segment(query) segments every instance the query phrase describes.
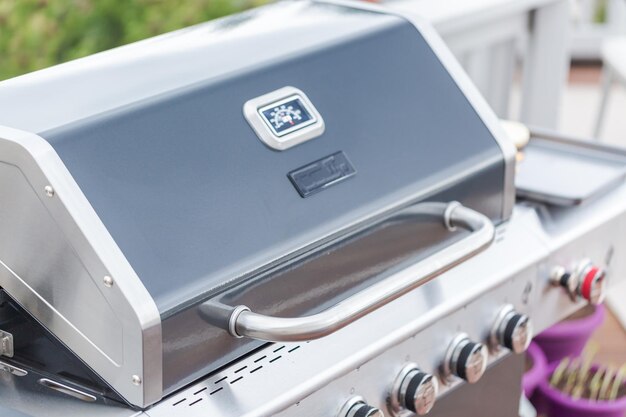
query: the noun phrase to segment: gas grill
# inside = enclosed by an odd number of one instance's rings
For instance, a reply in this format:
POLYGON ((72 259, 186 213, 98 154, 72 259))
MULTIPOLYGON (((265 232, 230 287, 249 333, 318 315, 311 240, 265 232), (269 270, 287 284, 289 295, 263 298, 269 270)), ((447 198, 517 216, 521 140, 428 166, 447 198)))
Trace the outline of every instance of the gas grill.
POLYGON ((0 83, 0 230, 0 369, 0 411, 33 416, 339 416, 424 415, 515 416, 519 402, 522 355, 534 331, 540 331, 588 303, 602 303, 608 277, 625 273, 626 187, 623 183, 625 154, 536 131, 518 168, 517 187, 526 200, 516 203, 516 150, 496 118, 432 28, 422 21, 359 2, 281 2, 81 59, 0 83), (560 158, 567 154, 570 168, 590 179, 582 195, 545 186, 540 157, 560 158))

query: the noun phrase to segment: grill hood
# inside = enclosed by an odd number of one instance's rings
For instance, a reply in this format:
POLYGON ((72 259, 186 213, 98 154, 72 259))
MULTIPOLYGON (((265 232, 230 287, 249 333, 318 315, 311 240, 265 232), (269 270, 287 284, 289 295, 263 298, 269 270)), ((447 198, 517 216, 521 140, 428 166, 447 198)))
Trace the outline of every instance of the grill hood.
MULTIPOLYGON (((272 289, 281 300, 293 298, 308 286, 297 283, 305 278, 311 288, 328 287, 328 281, 311 282, 304 272, 288 280, 274 272, 287 264, 292 271, 299 262, 345 236, 422 200, 459 201, 498 223, 508 218, 513 202, 512 147, 501 140, 495 118, 429 26, 359 4, 339 5, 301 1, 278 3, 112 50, 0 83, 0 189, 4 202, 0 208, 0 226, 5 232, 0 240, 0 286, 28 313, 127 402, 143 408, 176 389, 259 346, 260 342, 236 339, 202 319, 197 308, 208 300, 228 300, 245 293, 250 302, 250 288, 272 289), (302 93, 324 121, 316 136, 287 149, 278 151, 264 143, 244 113, 244 103, 288 87, 302 93), (303 198, 300 185, 318 191, 303 198), (333 169, 347 166, 346 175, 333 169)), ((355 281, 288 307, 298 314, 315 311, 359 289, 367 280, 355 281)), ((284 302, 263 299, 257 308, 277 314, 286 313, 284 302)))

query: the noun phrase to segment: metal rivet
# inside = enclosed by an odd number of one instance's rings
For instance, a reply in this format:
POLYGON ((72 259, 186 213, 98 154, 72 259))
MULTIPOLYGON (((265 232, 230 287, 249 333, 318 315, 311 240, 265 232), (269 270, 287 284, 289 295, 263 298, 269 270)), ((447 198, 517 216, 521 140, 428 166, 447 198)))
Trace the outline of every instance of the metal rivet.
POLYGON ((104 285, 109 288, 111 288, 112 287, 114 283, 113 279, 109 276, 108 275, 103 278, 104 285))
POLYGON ((52 186, 48 185, 44 187, 45 194, 49 197, 53 197, 55 194, 55 192, 52 186))
POLYGON ((142 381, 141 382, 141 378, 137 375, 133 375, 132 378, 132 383, 135 385, 140 385, 142 381))

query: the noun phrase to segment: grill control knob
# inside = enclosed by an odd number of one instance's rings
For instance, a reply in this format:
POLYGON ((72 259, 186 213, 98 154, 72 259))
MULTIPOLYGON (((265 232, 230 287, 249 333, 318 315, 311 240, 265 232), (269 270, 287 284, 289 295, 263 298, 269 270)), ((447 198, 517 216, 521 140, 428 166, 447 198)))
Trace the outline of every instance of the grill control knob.
POLYGON ((338 417, 384 417, 384 413, 379 409, 375 407, 369 406, 362 397, 358 396, 354 396, 349 399, 344 405, 339 412, 338 417))
POLYGON ((567 293, 574 302, 577 298, 578 280, 576 275, 569 272, 561 266, 554 267, 554 269, 550 277, 551 283, 556 286, 560 286, 565 289, 567 293))
POLYGON ((588 301, 591 305, 598 305, 603 302, 606 294, 606 273, 603 269, 596 266, 589 262, 585 265, 580 267, 579 273, 581 278, 578 291, 581 297, 588 301))
POLYGON ((606 274, 605 270, 595 265, 590 260, 584 260, 579 263, 572 273, 560 266, 555 268, 552 273, 550 278, 553 285, 563 286, 574 302, 579 297, 583 298, 593 305, 601 304, 604 300, 606 292, 606 274))
POLYGON ((404 410, 408 410, 418 415, 425 415, 430 412, 434 405, 439 390, 439 386, 436 378, 432 375, 422 371, 414 364, 407 364, 401 371, 395 381, 392 389, 391 398, 391 408, 396 415, 404 410))
POLYGON ((486 369, 488 358, 488 351, 486 346, 481 343, 472 342, 467 335, 462 333, 455 337, 449 347, 446 354, 443 366, 443 375, 446 382, 451 381, 451 376, 454 375, 465 380, 470 383, 474 383, 480 380, 486 369))
POLYGON ((517 313, 514 309, 512 305, 506 305, 501 310, 491 331, 490 344, 491 349, 495 352, 499 351, 501 346, 506 348, 517 354, 525 352, 529 345, 533 336, 533 327, 530 318, 526 315, 517 313))

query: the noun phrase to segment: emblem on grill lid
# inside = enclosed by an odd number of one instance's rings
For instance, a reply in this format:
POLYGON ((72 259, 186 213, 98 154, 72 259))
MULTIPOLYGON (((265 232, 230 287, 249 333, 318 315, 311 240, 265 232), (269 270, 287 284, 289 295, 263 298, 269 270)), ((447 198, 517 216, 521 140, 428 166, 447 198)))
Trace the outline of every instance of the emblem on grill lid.
POLYGON ((278 150, 284 150, 321 135, 324 131, 324 123, 322 117, 302 91, 293 87, 284 87, 267 94, 257 97, 246 102, 243 109, 245 117, 261 141, 271 148, 278 150))

